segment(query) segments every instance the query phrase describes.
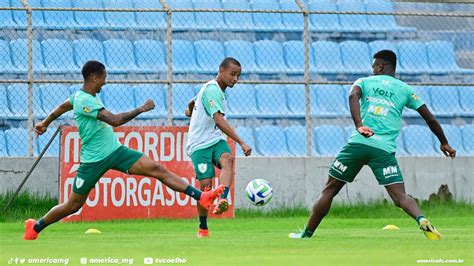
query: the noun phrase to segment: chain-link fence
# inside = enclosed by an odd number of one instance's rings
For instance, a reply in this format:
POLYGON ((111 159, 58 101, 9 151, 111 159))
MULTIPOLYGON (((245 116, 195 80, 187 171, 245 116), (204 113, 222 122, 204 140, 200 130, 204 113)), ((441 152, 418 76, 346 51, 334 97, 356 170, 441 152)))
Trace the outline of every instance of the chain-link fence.
MULTIPOLYGON (((229 55, 242 63, 242 75, 239 83, 226 91, 228 106, 227 118, 244 140, 255 149, 253 154, 263 156, 335 156, 354 129, 348 105, 349 85, 359 78, 371 75, 372 54, 382 49, 391 49, 398 55, 397 76, 411 85, 441 122, 451 144, 457 149, 459 155, 474 156, 474 138, 474 4, 435 4, 378 0, 134 0, 3 0, 0 8, 0 156, 37 156, 54 131, 36 140, 31 130, 34 123, 44 118, 56 106, 80 88, 82 63, 94 59, 105 63, 108 73, 108 82, 100 94, 105 106, 115 113, 135 108, 151 97, 156 103, 156 109, 131 121, 129 125, 185 125, 190 121, 183 115, 187 102, 196 95, 202 84, 216 76, 220 62, 229 55)), ((416 112, 407 109, 398 141, 398 154, 409 156, 440 156, 437 140, 416 112)), ((53 128, 63 124, 73 124, 70 112, 53 124, 53 128)), ((46 155, 58 156, 57 141, 46 155)))

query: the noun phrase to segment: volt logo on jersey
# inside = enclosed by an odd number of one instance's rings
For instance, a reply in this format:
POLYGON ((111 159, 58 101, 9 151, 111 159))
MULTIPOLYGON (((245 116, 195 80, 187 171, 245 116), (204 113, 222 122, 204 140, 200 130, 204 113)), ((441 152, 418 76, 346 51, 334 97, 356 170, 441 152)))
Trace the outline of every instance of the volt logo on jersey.
POLYGON ((390 98, 395 94, 392 92, 387 91, 379 88, 373 88, 374 95, 375 94, 379 94, 377 95, 384 96, 390 98))

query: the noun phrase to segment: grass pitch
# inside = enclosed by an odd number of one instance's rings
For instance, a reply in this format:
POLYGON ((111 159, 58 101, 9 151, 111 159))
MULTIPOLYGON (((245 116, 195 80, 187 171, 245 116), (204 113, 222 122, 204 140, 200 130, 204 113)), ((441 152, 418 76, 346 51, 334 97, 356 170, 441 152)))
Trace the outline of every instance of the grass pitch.
MULTIPOLYGON (((422 206, 430 219, 445 237, 442 241, 429 241, 417 227, 415 222, 391 204, 379 203, 366 206, 336 206, 311 239, 288 239, 288 233, 304 226, 307 219, 307 211, 302 209, 280 211, 267 213, 238 210, 234 220, 209 220, 211 239, 199 239, 195 237, 197 230, 197 219, 187 220, 177 220, 161 219, 155 220, 67 223, 59 223, 46 228, 36 241, 23 241, 21 237, 23 233, 23 222, 18 218, 2 217, 0 240, 0 265, 15 264, 14 258, 25 259, 25 266, 30 258, 68 259, 69 265, 81 265, 81 258, 87 258, 88 265, 94 264, 89 259, 101 259, 104 264, 129 264, 133 258, 133 265, 144 265, 145 258, 153 258, 154 265, 167 262, 183 262, 187 265, 418 265, 417 260, 462 260, 464 265, 474 265, 473 205, 457 204, 422 206), (401 228, 397 231, 385 231, 381 228, 388 224, 394 224, 401 228), (101 230, 103 234, 85 234, 86 229, 95 228, 101 230)), ((52 265, 44 263, 34 265, 52 265)))

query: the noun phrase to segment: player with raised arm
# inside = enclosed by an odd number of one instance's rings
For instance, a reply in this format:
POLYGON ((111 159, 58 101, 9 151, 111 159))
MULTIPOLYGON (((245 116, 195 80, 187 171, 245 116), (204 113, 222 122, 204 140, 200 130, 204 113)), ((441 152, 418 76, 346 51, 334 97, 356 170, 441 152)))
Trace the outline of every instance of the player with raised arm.
POLYGON ((441 143, 440 148, 444 155, 454 159, 456 151, 450 146, 439 123, 424 103, 414 92, 411 87, 395 77, 396 63, 396 54, 389 50, 381 50, 373 55, 373 76, 359 79, 353 84, 349 97, 350 109, 355 128, 348 142, 343 148, 330 167, 328 180, 320 196, 314 205, 308 222, 304 231, 300 233, 290 233, 290 238, 310 238, 330 209, 332 200, 346 183, 352 182, 360 170, 365 165, 369 165, 379 184, 384 186, 396 206, 401 208, 418 223, 419 227, 430 240, 439 240, 442 236, 422 214, 415 200, 406 194, 402 173, 395 157, 396 145, 396 140, 401 128, 402 112, 405 106, 418 112, 441 143))
POLYGON ((80 159, 80 165, 74 180, 72 191, 67 201, 54 207, 44 216, 37 221, 33 219, 25 220, 25 232, 23 238, 27 240, 35 240, 40 232, 47 226, 60 220, 65 217, 78 211, 84 204, 90 192, 101 177, 110 169, 117 170, 127 174, 153 177, 172 189, 186 194, 196 199, 203 208, 209 208, 212 203, 224 190, 223 186, 211 191, 206 192, 196 189, 155 161, 143 154, 120 144, 112 128, 125 124, 140 114, 152 110, 155 106, 154 102, 149 99, 142 106, 127 112, 116 114, 109 112, 104 106, 101 100, 97 95, 106 81, 106 69, 102 63, 95 61, 88 61, 83 65, 82 72, 84 80, 82 89, 76 92, 68 99, 57 107, 42 121, 35 125, 35 131, 39 134, 43 134, 47 129, 50 123, 66 112, 73 110, 82 144, 80 159))

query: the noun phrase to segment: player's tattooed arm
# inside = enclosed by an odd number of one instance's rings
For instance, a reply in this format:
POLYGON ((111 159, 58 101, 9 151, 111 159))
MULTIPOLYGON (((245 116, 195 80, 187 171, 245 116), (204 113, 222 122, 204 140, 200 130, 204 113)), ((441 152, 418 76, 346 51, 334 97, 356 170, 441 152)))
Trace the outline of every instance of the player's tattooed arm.
POLYGON ((68 99, 55 108, 45 119, 40 122, 37 123, 34 128, 35 132, 39 135, 43 134, 47 129, 50 123, 58 118, 63 114, 73 109, 73 106, 68 99))
POLYGON ((148 99, 143 105, 137 108, 130 111, 116 114, 114 114, 104 108, 99 111, 97 118, 98 119, 105 122, 110 125, 116 127, 124 124, 128 122, 140 114, 147 111, 152 110, 155 106, 154 102, 152 100, 148 99))

